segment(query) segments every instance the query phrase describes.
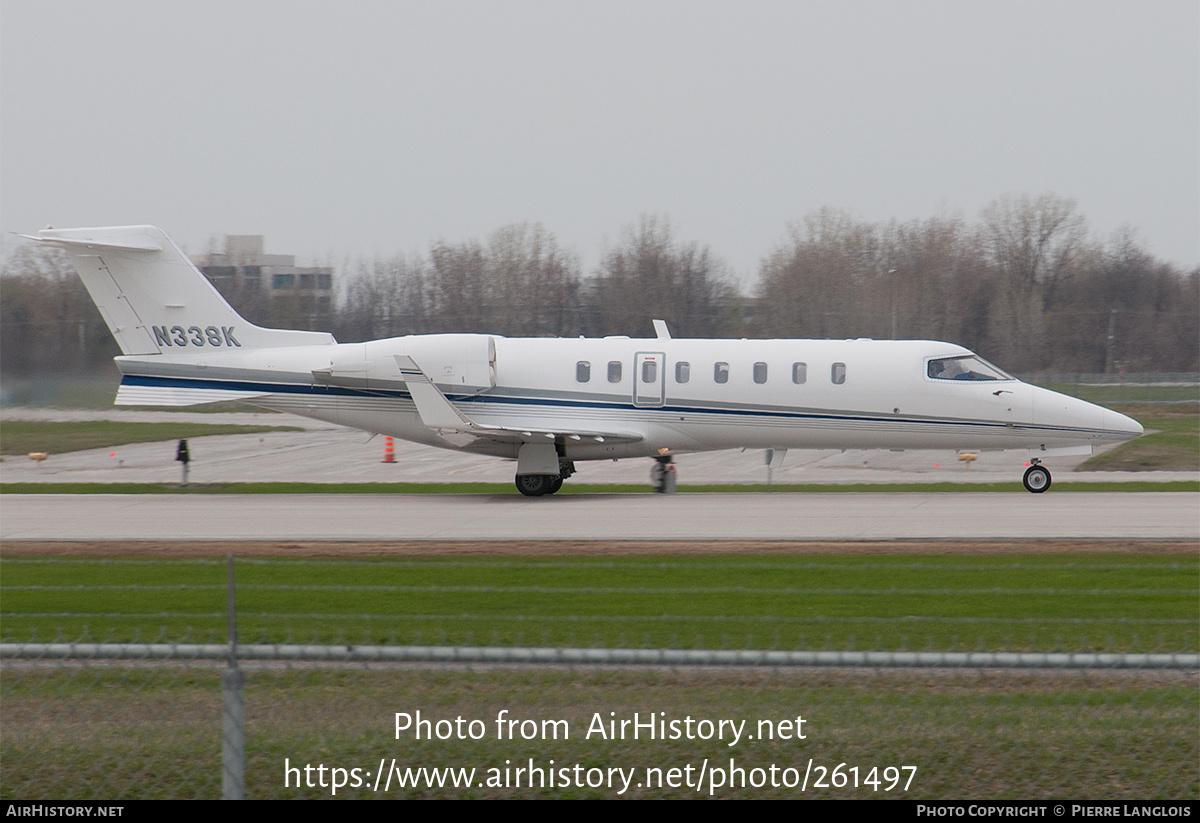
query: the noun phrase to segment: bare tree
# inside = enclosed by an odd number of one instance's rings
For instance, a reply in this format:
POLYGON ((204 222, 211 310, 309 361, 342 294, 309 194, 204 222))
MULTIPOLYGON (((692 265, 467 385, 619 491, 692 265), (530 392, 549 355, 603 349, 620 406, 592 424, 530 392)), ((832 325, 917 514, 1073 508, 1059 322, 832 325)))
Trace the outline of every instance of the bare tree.
POLYGON ((823 209, 806 217, 802 223, 791 225, 783 243, 764 260, 760 270, 758 326, 761 334, 778 337, 806 337, 887 336, 890 323, 890 307, 884 295, 890 294, 889 266, 880 232, 875 226, 857 221, 844 212, 823 209))
POLYGON ((504 227, 491 234, 485 254, 487 277, 487 301, 491 317, 490 328, 504 335, 516 336, 568 335, 579 332, 578 305, 581 276, 578 258, 560 248, 553 235, 540 224, 521 223, 504 227))
POLYGON ((486 303, 488 295, 487 270, 483 248, 478 241, 471 240, 456 244, 440 241, 430 251, 427 284, 427 296, 429 301, 431 332, 489 332, 486 303))
POLYGON ((345 300, 338 327, 338 340, 367 340, 422 333, 428 330, 428 310, 425 298, 426 265, 422 259, 398 255, 391 258, 369 262, 360 261, 354 274, 347 278, 345 300))
MULTIPOLYGON (((409 255, 358 263, 355 273, 344 277, 344 304, 334 317, 320 307, 281 295, 264 306, 264 292, 227 296, 250 320, 286 327, 331 327, 344 342, 442 331, 490 332, 508 335, 650 334, 649 319, 666 318, 675 336, 891 337, 942 339, 960 343, 1014 371, 1195 370, 1200 367, 1200 268, 1185 272, 1152 256, 1132 229, 1122 229, 1105 244, 1085 240, 1086 226, 1071 200, 1045 195, 1000 198, 985 209, 978 225, 947 217, 873 225, 824 208, 791 225, 783 241, 762 261, 753 316, 746 320, 724 264, 705 245, 677 241, 667 220, 646 216, 624 230, 586 282, 577 259, 540 224, 519 223, 499 228, 484 241, 436 242, 427 256, 409 255)), ((118 348, 66 257, 54 249, 28 244, 11 253, 0 270, 0 369, 5 375, 84 372, 108 367, 118 348)))
POLYGON ((1074 270, 1076 256, 1086 235, 1086 221, 1075 213, 1075 202, 1052 194, 1044 194, 1036 198, 1025 195, 1000 197, 983 210, 983 232, 991 260, 1005 287, 996 297, 1000 310, 992 313, 993 334, 1003 340, 1011 368, 1026 370, 1036 368, 1045 360, 1045 313, 1054 303, 1058 291, 1074 270))
POLYGON ((680 243, 675 240, 668 221, 643 215, 637 227, 627 227, 620 243, 606 252, 591 283, 590 301, 592 334, 648 335, 653 317, 666 320, 674 335, 681 337, 720 337, 732 320, 730 313, 736 293, 730 282, 727 266, 707 248, 695 243, 680 243))
POLYGON ((1075 213, 1076 202, 1047 193, 1035 199, 1025 195, 1000 197, 983 210, 984 227, 993 260, 1010 283, 1023 295, 1040 294, 1043 309, 1052 304, 1055 292, 1063 280, 1069 276, 1075 254, 1086 237, 1087 230, 1085 218, 1075 213))
POLYGON ((79 373, 111 368, 111 359, 119 350, 65 252, 36 244, 19 247, 5 262, 0 272, 0 367, 5 373, 26 375, 34 372, 79 373))
POLYGON ((1195 272, 1190 277, 1159 261, 1145 249, 1133 228, 1124 227, 1116 232, 1105 246, 1093 245, 1081 246, 1077 253, 1079 272, 1062 286, 1057 302, 1047 313, 1047 359, 1050 367, 1071 371, 1102 372, 1170 370, 1183 371, 1195 369, 1200 352, 1200 313, 1197 308, 1195 272))

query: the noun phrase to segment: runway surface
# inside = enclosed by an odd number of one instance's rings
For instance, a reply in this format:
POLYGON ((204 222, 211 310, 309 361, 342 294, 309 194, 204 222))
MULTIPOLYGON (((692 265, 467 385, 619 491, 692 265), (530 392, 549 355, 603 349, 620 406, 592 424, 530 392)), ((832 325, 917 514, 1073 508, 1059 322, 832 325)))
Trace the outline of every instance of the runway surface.
POLYGON ((1124 539, 1200 541, 1200 493, 1077 493, 1052 491, 1041 495, 1022 493, 802 493, 567 495, 532 499, 511 495, 7 495, 0 499, 0 541, 106 540, 529 540, 863 540, 1124 539))

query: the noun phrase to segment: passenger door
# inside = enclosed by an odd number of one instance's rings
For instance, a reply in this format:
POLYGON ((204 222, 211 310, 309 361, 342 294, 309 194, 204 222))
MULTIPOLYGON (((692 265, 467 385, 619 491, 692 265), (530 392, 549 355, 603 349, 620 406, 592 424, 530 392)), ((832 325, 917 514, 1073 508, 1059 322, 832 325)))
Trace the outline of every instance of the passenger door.
POLYGON ((662 406, 664 401, 664 388, 665 354, 660 352, 640 352, 635 354, 633 382, 633 402, 635 406, 662 406))

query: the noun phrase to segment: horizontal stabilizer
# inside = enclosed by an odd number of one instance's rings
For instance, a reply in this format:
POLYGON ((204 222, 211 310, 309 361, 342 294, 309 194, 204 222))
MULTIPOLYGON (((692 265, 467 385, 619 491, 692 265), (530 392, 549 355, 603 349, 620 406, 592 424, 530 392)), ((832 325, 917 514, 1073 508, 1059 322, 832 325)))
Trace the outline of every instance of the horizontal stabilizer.
POLYGON ((118 390, 114 405, 123 406, 142 406, 183 407, 218 402, 236 401, 263 396, 264 392, 252 392, 229 389, 201 388, 192 388, 176 386, 160 386, 123 383, 118 390))
POLYGON ((144 242, 136 242, 124 241, 119 243, 115 242, 87 239, 47 236, 37 236, 18 234, 22 238, 65 248, 75 248, 95 250, 109 250, 155 252, 162 251, 164 246, 154 244, 148 240, 144 242))

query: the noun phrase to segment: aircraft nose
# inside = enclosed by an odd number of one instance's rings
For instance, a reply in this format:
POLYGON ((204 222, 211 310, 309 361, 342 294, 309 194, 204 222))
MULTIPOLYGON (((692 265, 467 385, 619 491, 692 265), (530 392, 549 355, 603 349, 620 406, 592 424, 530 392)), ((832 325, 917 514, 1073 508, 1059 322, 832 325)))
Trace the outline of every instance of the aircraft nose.
POLYGON ((1132 439, 1142 435, 1144 431, 1143 426, 1135 420, 1127 416, 1111 410, 1105 409, 1104 413, 1103 424, 1105 431, 1121 437, 1123 439, 1132 439))
POLYGON ((1093 431, 1105 430, 1105 416, 1108 412, 1101 407, 1077 398, 1065 395, 1045 389, 1038 389, 1034 394, 1034 413, 1036 421, 1039 425, 1059 427, 1066 429, 1089 429, 1093 431))

